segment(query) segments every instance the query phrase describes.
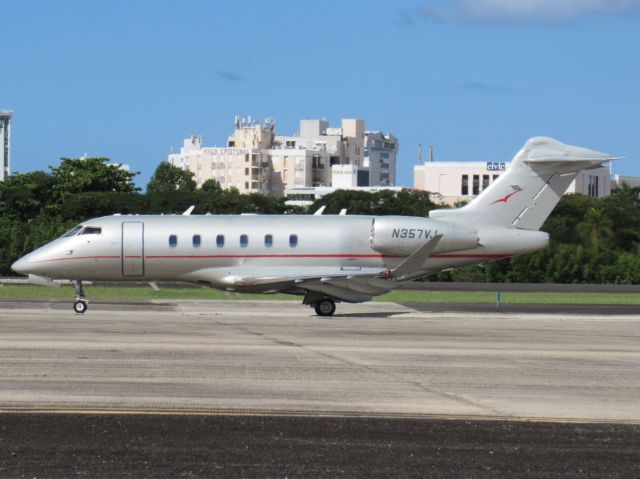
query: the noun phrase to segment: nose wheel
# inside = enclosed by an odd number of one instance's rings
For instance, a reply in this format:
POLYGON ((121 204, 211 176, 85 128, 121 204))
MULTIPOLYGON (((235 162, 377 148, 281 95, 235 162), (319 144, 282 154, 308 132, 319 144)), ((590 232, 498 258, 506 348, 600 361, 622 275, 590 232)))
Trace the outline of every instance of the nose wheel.
POLYGON ((84 314, 86 311, 88 307, 87 302, 86 300, 76 300, 73 306, 74 311, 79 314, 84 314))
POLYGON ((84 290, 82 284, 82 282, 78 280, 79 281, 74 281, 75 301, 73 307, 74 311, 79 314, 84 314, 88 308, 88 302, 85 298, 84 290))
POLYGON ((318 316, 331 316, 335 313, 336 307, 335 303, 332 299, 328 298, 324 298, 324 299, 317 301, 314 305, 315 311, 318 316))

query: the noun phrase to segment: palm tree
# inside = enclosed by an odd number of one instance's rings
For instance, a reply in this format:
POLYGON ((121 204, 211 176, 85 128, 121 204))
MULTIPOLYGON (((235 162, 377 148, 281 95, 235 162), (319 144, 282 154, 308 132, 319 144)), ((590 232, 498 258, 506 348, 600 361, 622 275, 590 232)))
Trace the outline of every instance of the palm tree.
POLYGON ((583 242, 593 248, 597 249, 601 240, 609 238, 613 236, 613 222, 606 214, 602 208, 589 207, 582 222, 577 225, 577 230, 583 242))

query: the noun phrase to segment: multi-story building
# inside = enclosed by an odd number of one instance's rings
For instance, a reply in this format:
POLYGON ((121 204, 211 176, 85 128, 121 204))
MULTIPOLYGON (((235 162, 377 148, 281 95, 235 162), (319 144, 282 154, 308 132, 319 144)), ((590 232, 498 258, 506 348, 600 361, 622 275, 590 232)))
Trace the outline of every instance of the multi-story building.
POLYGON ((11 119, 14 112, 10 111, 0 110, 0 181, 4 180, 6 177, 10 176, 11 168, 11 155, 10 157, 11 149, 11 119))
MULTIPOLYGON (((291 136, 279 136, 275 134, 275 122, 269 119, 262 123, 237 117, 235 131, 228 139, 226 147, 202 147, 202 137, 195 135, 185 140, 180 152, 170 154, 168 160, 171 164, 192 171, 199 186, 210 178, 217 180, 223 188, 235 187, 243 193, 254 192, 282 196, 286 189, 331 186, 333 165, 352 165, 359 169, 365 168, 365 122, 358 119, 343 119, 340 128, 331 128, 327 120, 301 120, 299 133, 291 136)), ((376 166, 390 171, 385 173, 376 173, 376 178, 386 174, 389 178, 395 178, 395 153, 391 162, 382 156, 376 162, 376 166)), ((386 147, 379 148, 376 142, 375 151, 383 154, 386 147)), ((397 140, 393 138, 393 150, 397 152, 397 140)), ((383 135, 376 133, 366 133, 370 135, 383 135)))
MULTIPOLYGON (((430 162, 414 166, 414 185, 415 189, 430 191, 436 201, 453 204, 464 201, 468 202, 494 182, 508 168, 510 163, 506 162, 430 162)), ((567 193, 580 193, 593 197, 603 197, 611 195, 611 179, 609 166, 581 171, 568 188, 567 193)))
POLYGON ((369 186, 393 186, 396 182, 396 160, 399 144, 397 138, 393 135, 380 132, 367 131, 365 134, 365 153, 363 166, 369 170, 369 186))
POLYGON ((202 147, 202 136, 193 135, 185 140, 179 153, 171 153, 168 159, 169 163, 192 172, 199 187, 208 179, 215 179, 224 188, 236 187, 240 192, 270 194, 271 173, 268 150, 273 143, 275 122, 268 120, 261 124, 248 120, 237 118, 235 132, 228 138, 226 147, 202 147))

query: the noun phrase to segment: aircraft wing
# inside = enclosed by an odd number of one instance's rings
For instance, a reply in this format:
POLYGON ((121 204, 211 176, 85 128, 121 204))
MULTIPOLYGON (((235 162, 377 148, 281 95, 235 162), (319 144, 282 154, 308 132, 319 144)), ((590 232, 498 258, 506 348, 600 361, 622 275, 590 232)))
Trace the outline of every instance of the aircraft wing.
POLYGON ((383 278, 387 270, 379 268, 363 268, 357 269, 304 267, 278 268, 278 276, 273 276, 273 268, 265 268, 246 266, 238 266, 223 269, 215 268, 207 268, 188 275, 185 280, 201 283, 224 283, 228 285, 227 290, 246 292, 285 292, 290 293, 310 291, 335 298, 347 302, 360 302, 370 300, 372 296, 381 295, 395 288, 397 284, 394 280, 383 278))
POLYGON ((224 268, 206 268, 189 274, 183 279, 203 284, 209 283, 218 287, 225 284, 228 291, 269 293, 281 292, 297 294, 317 293, 313 296, 326 296, 346 302, 360 302, 369 301, 372 297, 384 294, 397 287, 399 282, 417 278, 425 275, 425 264, 443 235, 436 235, 406 258, 395 269, 348 267, 277 267, 277 275, 273 274, 275 268, 241 265, 224 268))

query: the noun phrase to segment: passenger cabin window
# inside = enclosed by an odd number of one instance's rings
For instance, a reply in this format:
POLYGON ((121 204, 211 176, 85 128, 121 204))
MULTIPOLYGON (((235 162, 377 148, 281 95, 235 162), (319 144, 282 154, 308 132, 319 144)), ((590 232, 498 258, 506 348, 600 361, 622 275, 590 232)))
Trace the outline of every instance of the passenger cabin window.
POLYGON ((224 247, 225 240, 224 235, 217 235, 216 239, 216 243, 217 247, 221 248, 224 247))
POLYGON ((248 236, 245 234, 244 234, 240 236, 240 246, 243 247, 243 248, 248 246, 248 236))
POLYGON ((169 246, 172 247, 176 247, 177 245, 177 235, 170 235, 169 238, 169 246))
POLYGON ((70 237, 75 235, 83 228, 81 227, 83 226, 79 225, 77 226, 76 226, 63 235, 63 237, 70 237))
POLYGON ((290 247, 296 247, 298 243, 298 236, 294 234, 291 234, 289 238, 290 247))
POLYGON ((101 228, 99 227, 85 227, 81 233, 80 232, 81 235, 94 234, 101 234, 101 228))
POLYGON ((272 247, 273 243, 273 237, 271 234, 267 234, 268 235, 265 235, 264 243, 265 241, 265 246, 269 248, 272 247))
POLYGON ((195 248, 196 247, 200 247, 201 243, 201 236, 198 234, 194 235, 193 234, 192 243, 195 248))

